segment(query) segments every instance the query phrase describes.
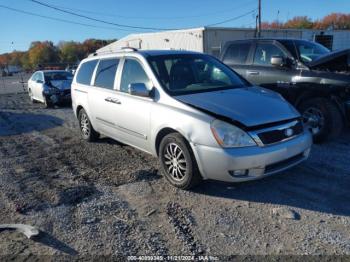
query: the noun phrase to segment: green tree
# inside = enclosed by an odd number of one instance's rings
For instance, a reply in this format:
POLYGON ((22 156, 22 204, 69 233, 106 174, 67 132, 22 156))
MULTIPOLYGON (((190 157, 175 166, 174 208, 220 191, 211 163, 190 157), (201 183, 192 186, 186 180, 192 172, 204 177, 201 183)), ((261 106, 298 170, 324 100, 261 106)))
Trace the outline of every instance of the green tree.
POLYGON ((63 42, 59 43, 60 54, 60 58, 61 62, 67 63, 74 64, 78 62, 84 58, 84 51, 81 44, 73 41, 68 41, 70 42, 63 42))

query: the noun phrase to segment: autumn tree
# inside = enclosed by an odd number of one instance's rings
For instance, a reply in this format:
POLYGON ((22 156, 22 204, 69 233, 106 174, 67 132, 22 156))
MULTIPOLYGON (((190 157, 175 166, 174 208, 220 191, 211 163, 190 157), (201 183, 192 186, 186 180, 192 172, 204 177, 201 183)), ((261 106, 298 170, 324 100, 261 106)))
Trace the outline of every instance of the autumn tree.
POLYGON ((319 20, 316 21, 315 24, 314 28, 317 29, 350 29, 350 14, 334 13, 331 14, 326 16, 323 19, 319 20))
POLYGON ((48 64, 55 63, 59 61, 59 57, 58 48, 50 41, 46 41, 42 42, 34 42, 32 43, 28 52, 30 65, 33 68, 40 66, 44 64, 48 64))

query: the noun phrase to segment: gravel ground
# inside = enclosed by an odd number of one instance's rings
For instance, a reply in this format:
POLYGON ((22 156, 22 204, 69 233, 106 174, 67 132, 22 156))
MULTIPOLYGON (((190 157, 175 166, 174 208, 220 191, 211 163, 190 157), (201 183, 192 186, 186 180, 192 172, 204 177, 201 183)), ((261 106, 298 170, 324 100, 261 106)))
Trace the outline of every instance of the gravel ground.
POLYGON ((22 223, 37 226, 41 231, 40 236, 32 240, 26 239, 20 232, 0 231, 0 254, 15 258, 19 255, 25 259, 38 255, 49 255, 79 256, 104 255, 124 256, 133 255, 268 255, 317 254, 322 255, 345 254, 350 255, 350 153, 350 132, 345 132, 341 139, 327 144, 314 146, 310 159, 301 165, 283 173, 266 179, 247 183, 231 184, 206 181, 193 191, 183 191, 171 187, 159 173, 157 160, 151 156, 107 138, 91 144, 85 142, 80 138, 76 122, 71 108, 44 109, 41 104, 31 104, 26 94, 2 94, 0 98, 0 220, 4 223, 22 223))

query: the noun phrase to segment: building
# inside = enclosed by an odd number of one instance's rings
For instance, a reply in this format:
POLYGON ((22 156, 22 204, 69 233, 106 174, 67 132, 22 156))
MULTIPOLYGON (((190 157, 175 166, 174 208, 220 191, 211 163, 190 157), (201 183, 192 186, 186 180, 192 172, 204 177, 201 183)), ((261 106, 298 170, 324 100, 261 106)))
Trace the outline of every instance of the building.
MULTIPOLYGON (((149 33, 131 34, 98 50, 97 53, 114 52, 124 47, 132 47, 145 50, 150 49, 162 49, 189 50, 207 53, 218 57, 222 48, 227 41, 255 38, 255 29, 247 28, 199 27, 198 28, 179 30, 155 32, 149 33)), ((350 30, 327 30, 295 29, 271 29, 267 30, 262 30, 261 35, 264 38, 295 38, 316 41, 333 50, 345 49, 350 47, 350 30)))

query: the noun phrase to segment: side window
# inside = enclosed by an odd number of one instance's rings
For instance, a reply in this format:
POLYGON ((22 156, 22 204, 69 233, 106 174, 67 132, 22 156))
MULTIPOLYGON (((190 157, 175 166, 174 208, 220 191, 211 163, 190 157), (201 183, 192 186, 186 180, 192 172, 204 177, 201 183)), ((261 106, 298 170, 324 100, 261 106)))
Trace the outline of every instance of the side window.
POLYGON ((129 84, 136 83, 143 83, 150 89, 151 87, 151 83, 147 75, 144 70, 140 64, 140 63, 133 59, 126 59, 124 63, 121 80, 120 91, 124 92, 128 92, 128 88, 129 84))
POLYGON ((113 59, 109 59, 101 60, 98 66, 94 85, 98 87, 100 87, 108 89, 113 89, 115 77, 119 61, 120 60, 115 58, 113 59))
POLYGON ((37 72, 35 73, 34 73, 31 79, 33 81, 37 81, 38 79, 38 74, 40 73, 37 72))
POLYGON ((38 80, 45 82, 44 81, 43 73, 39 72, 37 77, 37 81, 38 80))
POLYGON ((89 61, 82 64, 77 74, 76 80, 77 82, 78 83, 86 85, 90 85, 91 80, 95 67, 97 63, 97 60, 91 60, 93 61, 89 61))
POLYGON ((231 44, 226 51, 223 61, 225 62, 223 63, 236 64, 245 64, 250 50, 251 44, 249 43, 233 43, 235 44, 231 44))
POLYGON ((254 64, 259 65, 271 66, 271 60, 272 56, 279 56, 286 57, 286 56, 282 50, 273 44, 261 43, 262 44, 257 44, 254 57, 254 64))

